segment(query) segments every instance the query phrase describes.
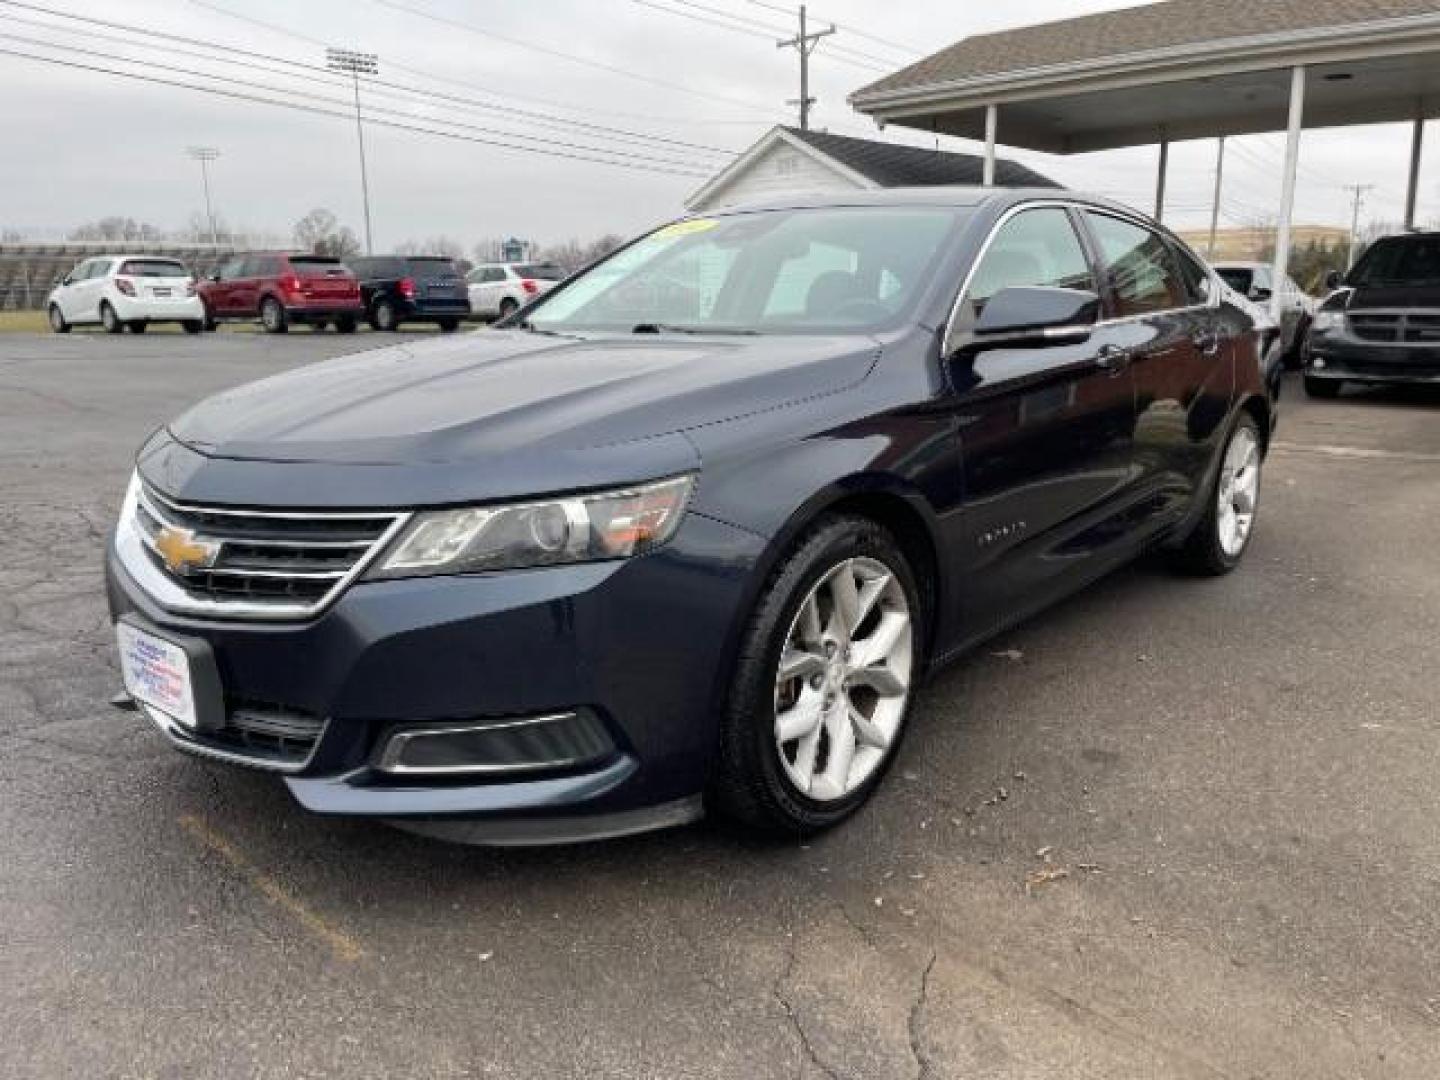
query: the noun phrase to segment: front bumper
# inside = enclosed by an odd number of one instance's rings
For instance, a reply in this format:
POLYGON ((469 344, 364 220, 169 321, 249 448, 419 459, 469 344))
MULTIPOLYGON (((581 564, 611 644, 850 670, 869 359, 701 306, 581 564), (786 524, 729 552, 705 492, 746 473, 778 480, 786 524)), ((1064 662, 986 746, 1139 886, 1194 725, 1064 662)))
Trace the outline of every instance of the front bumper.
POLYGON ((1372 343, 1343 333, 1312 333, 1306 345, 1303 369, 1307 378, 1376 383, 1414 384, 1440 384, 1440 346, 1372 343))
MULTIPOLYGON (((316 619, 300 623, 270 624, 181 617, 161 608, 139 588, 110 545, 106 576, 111 612, 175 638, 202 642, 212 656, 226 709, 250 709, 260 702, 283 715, 313 717, 321 730, 310 754, 283 776, 296 800, 314 812, 387 818, 421 831, 479 842, 538 842, 620 834, 697 817, 715 735, 716 709, 738 620, 763 543, 757 536, 691 512, 666 548, 635 560, 482 575, 357 583, 316 619), (615 752, 582 768, 443 776, 393 775, 379 770, 379 755, 393 733, 439 722, 503 720, 579 709, 591 712, 606 726, 615 752)), ((179 749, 237 761, 233 748, 169 726, 168 734, 179 749)), ((237 760, 273 768, 243 752, 237 760)))

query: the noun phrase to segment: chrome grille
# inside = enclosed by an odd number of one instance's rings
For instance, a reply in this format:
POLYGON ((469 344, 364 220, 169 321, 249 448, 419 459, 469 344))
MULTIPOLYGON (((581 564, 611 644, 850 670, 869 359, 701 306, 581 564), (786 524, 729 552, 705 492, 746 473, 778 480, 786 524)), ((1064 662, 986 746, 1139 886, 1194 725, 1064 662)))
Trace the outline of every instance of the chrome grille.
POLYGON ((405 513, 247 510, 197 506, 172 500, 142 483, 135 483, 116 540, 123 563, 155 599, 171 610, 222 617, 265 619, 293 619, 314 616, 337 597, 390 540, 409 517, 405 513), (178 534, 183 545, 196 545, 201 553, 187 562, 165 551, 178 534))
POLYGON ((1382 342, 1393 342, 1400 339, 1402 327, 1401 315, 1389 313, 1351 313, 1349 317, 1350 330, 1354 336, 1367 340, 1382 342))

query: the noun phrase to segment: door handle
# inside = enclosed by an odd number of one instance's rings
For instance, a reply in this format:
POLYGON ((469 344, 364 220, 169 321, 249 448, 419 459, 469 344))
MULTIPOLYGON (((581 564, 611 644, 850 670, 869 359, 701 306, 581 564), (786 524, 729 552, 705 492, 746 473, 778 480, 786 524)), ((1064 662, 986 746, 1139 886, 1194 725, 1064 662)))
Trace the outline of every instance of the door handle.
POLYGON ((1107 344, 1098 349, 1094 357, 1095 364, 1112 374, 1117 374, 1129 366, 1132 360, 1132 353, 1127 349, 1111 344, 1107 344))
POLYGON ((1202 355, 1213 356, 1220 350, 1220 335, 1213 331, 1203 331, 1193 335, 1192 342, 1202 355))

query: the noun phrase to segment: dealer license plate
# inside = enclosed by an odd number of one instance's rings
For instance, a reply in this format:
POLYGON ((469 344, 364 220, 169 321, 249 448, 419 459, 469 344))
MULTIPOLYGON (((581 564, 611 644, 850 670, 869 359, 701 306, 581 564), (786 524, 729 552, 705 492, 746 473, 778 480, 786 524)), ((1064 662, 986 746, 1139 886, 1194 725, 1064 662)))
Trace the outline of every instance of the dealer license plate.
POLYGON ((161 712, 188 728, 194 728, 197 722, 194 693, 188 656, 181 647, 121 620, 116 626, 122 675, 125 687, 132 698, 161 712))

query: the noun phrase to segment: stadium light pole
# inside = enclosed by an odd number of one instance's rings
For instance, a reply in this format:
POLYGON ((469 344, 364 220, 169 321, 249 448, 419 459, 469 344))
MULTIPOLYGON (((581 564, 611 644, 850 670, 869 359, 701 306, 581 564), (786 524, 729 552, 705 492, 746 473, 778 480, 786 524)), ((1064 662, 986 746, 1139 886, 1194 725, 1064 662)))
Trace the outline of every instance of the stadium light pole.
POLYGON ((352 75, 353 82, 365 225, 366 254, 373 254, 370 210, 359 84, 360 75, 377 75, 379 70, 377 54, 363 53, 330 47, 327 51, 327 67, 331 70, 352 75))
POLYGON ((199 161, 201 167, 205 198, 206 211, 211 237, 212 246, 218 247, 218 237, 215 217, 213 210, 208 174, 209 163, 217 159, 220 155, 219 149, 212 147, 192 146, 187 148, 187 154, 193 159, 199 161))

